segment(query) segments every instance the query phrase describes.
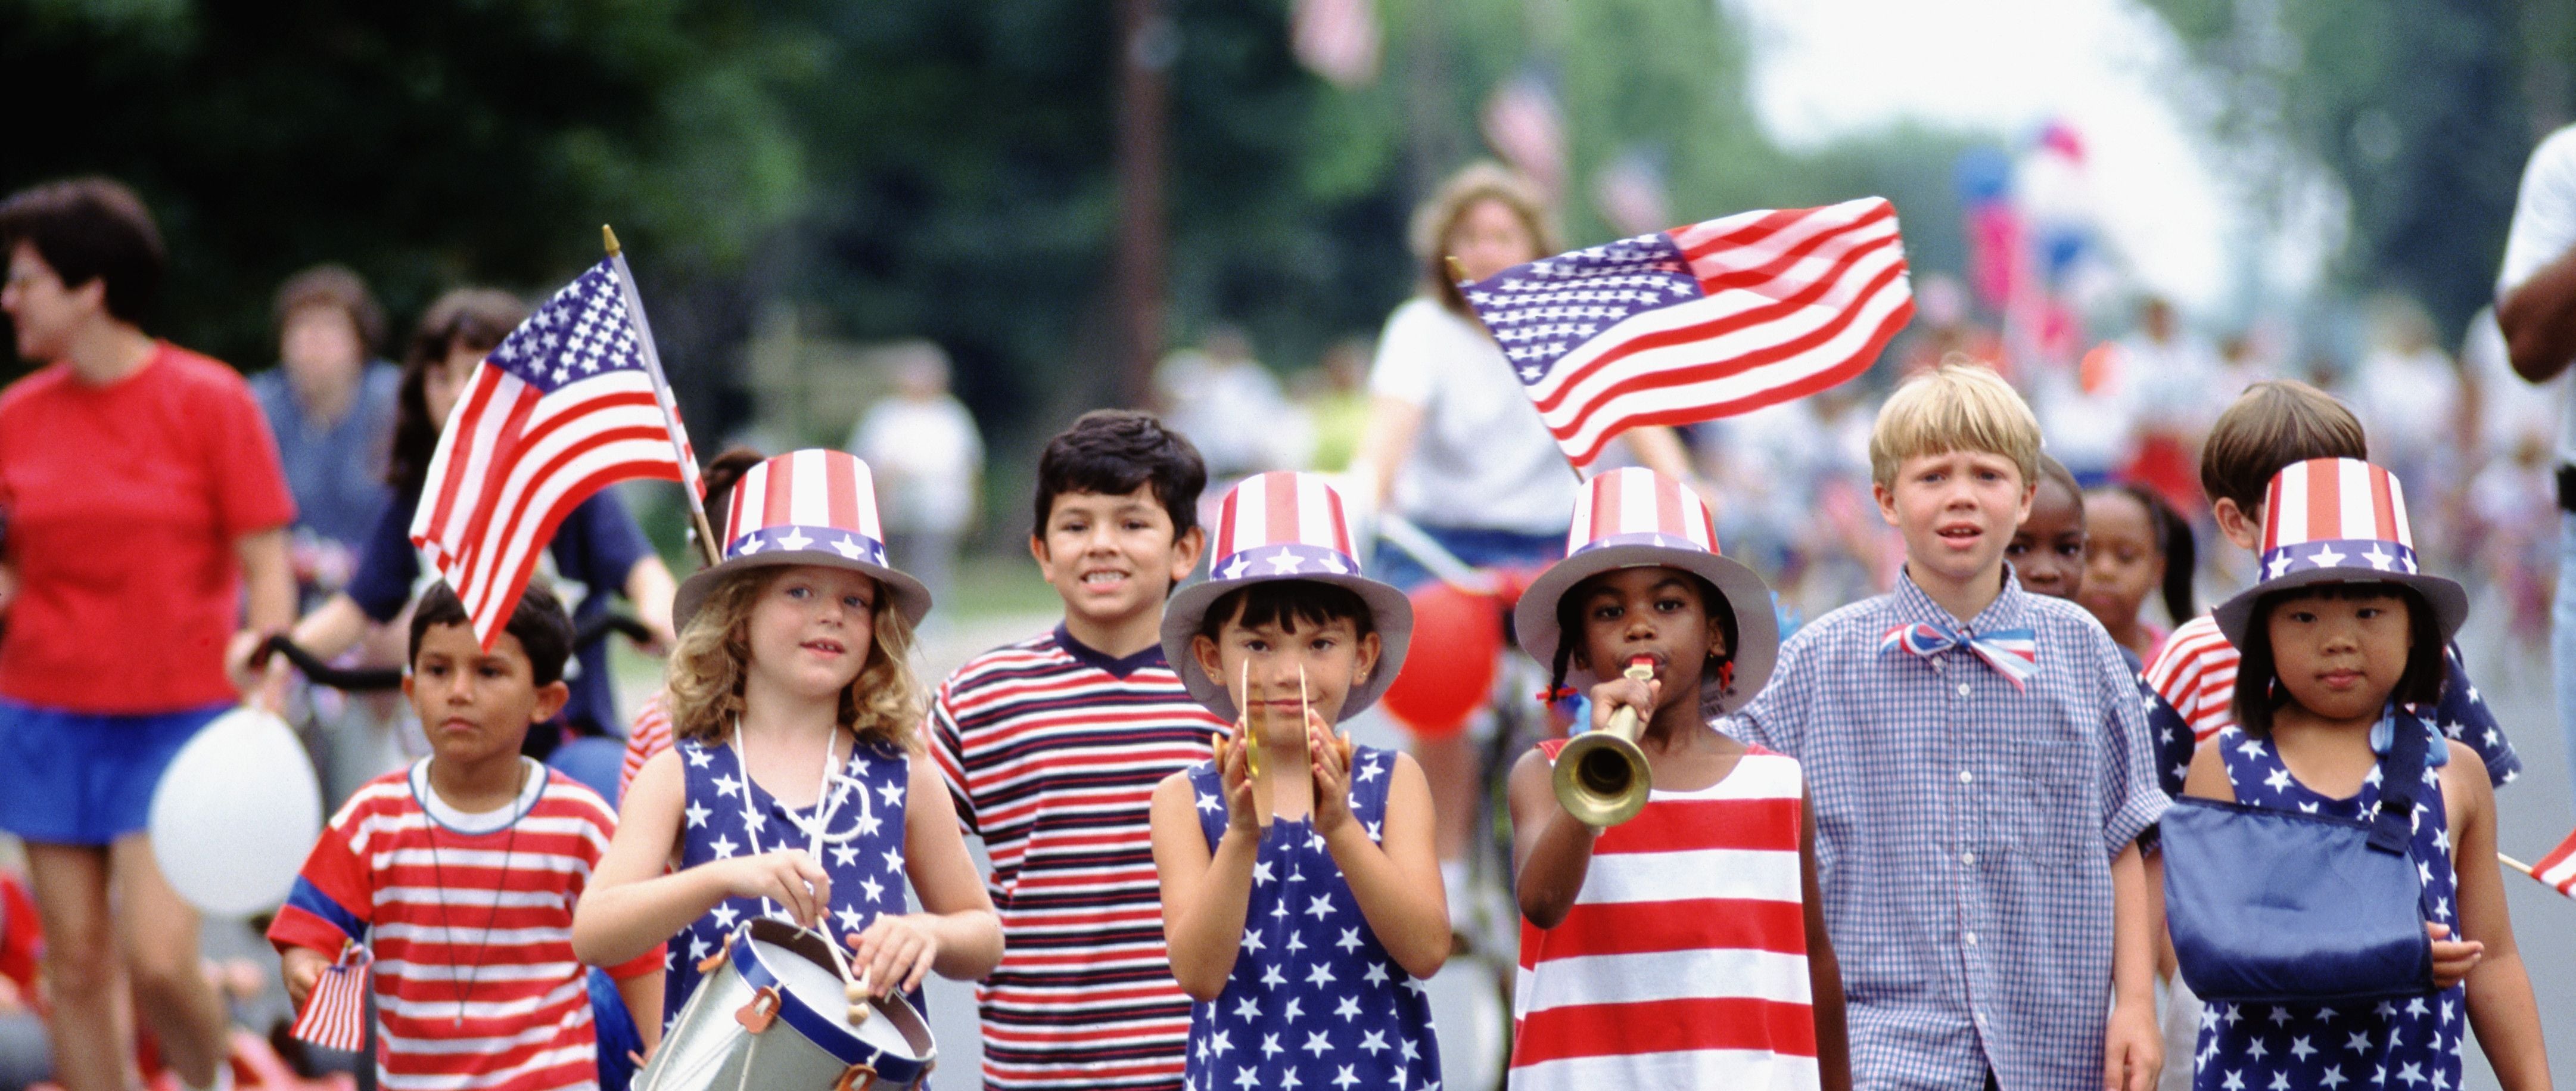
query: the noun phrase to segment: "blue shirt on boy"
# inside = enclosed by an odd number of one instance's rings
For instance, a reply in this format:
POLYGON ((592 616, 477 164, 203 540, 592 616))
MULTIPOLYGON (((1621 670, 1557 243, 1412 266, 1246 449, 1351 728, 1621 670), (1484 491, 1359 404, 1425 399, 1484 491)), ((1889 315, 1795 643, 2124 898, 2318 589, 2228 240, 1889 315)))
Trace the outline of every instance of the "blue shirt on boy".
POLYGON ((1719 725, 1729 733, 1799 759, 1808 778, 1820 890, 1844 981, 1855 1084, 1862 1087, 1976 1087, 1991 1069, 2004 1088, 2091 1091, 2099 1087, 2111 986, 2113 900, 2109 863, 2166 809, 2135 674, 2098 623, 2073 603, 2025 593, 2007 571, 2000 595, 1964 627, 1905 576, 1893 592, 1844 607, 1807 626, 1783 646, 1773 679, 1754 703, 1719 725), (1917 624, 1978 635, 2032 629, 2038 660, 2024 690, 1964 644, 1922 656, 1886 643, 1890 630, 1917 624))

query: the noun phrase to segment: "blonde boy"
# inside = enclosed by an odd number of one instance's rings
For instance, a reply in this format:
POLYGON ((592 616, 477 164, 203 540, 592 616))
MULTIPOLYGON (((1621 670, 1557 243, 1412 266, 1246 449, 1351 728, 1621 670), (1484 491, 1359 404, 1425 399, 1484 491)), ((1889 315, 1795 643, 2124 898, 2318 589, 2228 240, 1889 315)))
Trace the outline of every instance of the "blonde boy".
POLYGON ((2147 1091, 2162 1062, 2151 991, 2152 959, 2146 878, 2136 839, 2169 804, 2156 782, 2137 682, 2110 637, 2078 605, 2022 591, 2002 555, 2031 501, 2041 441, 2035 417, 2009 386, 1984 366, 1944 366, 1906 381, 1882 408, 1870 441, 1875 494, 1883 518, 1901 532, 1907 559, 1895 590, 1823 616, 1785 643, 1772 684, 1722 728, 1799 760, 1809 777, 1823 908, 1844 974, 1854 1086, 2147 1091))

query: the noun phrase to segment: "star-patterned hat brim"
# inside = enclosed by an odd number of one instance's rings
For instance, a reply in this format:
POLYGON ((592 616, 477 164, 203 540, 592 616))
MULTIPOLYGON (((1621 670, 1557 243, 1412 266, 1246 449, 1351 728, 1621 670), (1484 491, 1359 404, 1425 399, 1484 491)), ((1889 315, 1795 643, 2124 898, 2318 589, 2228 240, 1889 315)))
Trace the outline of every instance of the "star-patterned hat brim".
MULTIPOLYGON (((1725 684, 1714 674, 1703 674, 1700 711, 1709 718, 1733 713, 1758 694, 1775 666, 1779 642, 1777 621, 1768 585, 1748 567, 1727 557, 1687 545, 1620 544, 1600 546, 1578 552, 1548 567, 1524 592, 1514 608, 1514 632, 1522 649, 1544 668, 1551 670, 1562 638, 1556 617, 1560 600, 1583 581, 1601 573, 1632 567, 1667 567, 1689 572, 1708 580, 1726 600, 1737 621, 1732 678, 1725 684)), ((1599 680, 1594 672, 1570 662, 1566 678, 1569 687, 1587 689, 1599 680)))
POLYGON ((930 592, 918 579, 891 567, 853 558, 828 548, 768 551, 737 556, 694 573, 681 583, 674 599, 673 618, 675 629, 683 631, 704 601, 723 580, 734 573, 763 568, 798 565, 838 568, 864 573, 878 580, 884 594, 912 625, 917 627, 933 606, 930 592))
POLYGON ((2263 581, 2214 608, 2213 621, 2233 646, 2244 648, 2253 615, 2263 596, 2298 588, 2322 585, 2357 584, 2396 584, 2414 589, 2433 611, 2440 639, 2446 644, 2453 639, 2468 613, 2468 599, 2462 586, 2453 580, 2425 573, 2381 570, 2366 564, 2303 568, 2263 581))
MULTIPOLYGON (((1357 593, 1370 612, 1372 628, 1381 640, 1381 654, 1364 681, 1351 687, 1337 718, 1344 721, 1375 703, 1392 683, 1405 660, 1413 626, 1413 613, 1409 599, 1393 586, 1352 572, 1311 571, 1311 563, 1292 573, 1264 573, 1258 563, 1248 565, 1234 579, 1220 575, 1179 589, 1166 604, 1161 630, 1165 658, 1191 695, 1224 720, 1233 721, 1239 713, 1228 691, 1202 672, 1191 646, 1211 605, 1227 594, 1260 583, 1302 579, 1342 587, 1357 593)), ((1256 557, 1269 547, 1244 551, 1256 557)))

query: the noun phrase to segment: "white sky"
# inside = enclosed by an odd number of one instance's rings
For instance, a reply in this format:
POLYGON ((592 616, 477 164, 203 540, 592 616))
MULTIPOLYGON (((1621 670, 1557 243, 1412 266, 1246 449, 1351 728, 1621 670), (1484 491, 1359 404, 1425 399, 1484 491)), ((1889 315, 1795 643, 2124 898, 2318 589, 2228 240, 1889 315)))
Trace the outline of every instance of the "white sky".
MULTIPOLYGON (((1774 137, 1790 147, 1810 147, 1908 120, 1997 133, 2016 147, 2053 116, 2070 122, 2086 141, 2093 204, 2103 233, 2138 282, 2203 313, 2224 308, 2243 285, 2247 248, 2229 243, 2266 234, 2241 197, 2223 184, 2202 121, 2211 98, 2185 62, 2182 47, 2162 21, 2134 0, 1716 0, 1747 29, 1752 47, 1754 108, 1774 137)), ((2253 253, 2273 290, 2297 291, 2311 283, 2322 260, 2319 243, 2292 247, 2267 239, 2253 253)), ((2311 223, 2306 238, 2327 237, 2311 223)))

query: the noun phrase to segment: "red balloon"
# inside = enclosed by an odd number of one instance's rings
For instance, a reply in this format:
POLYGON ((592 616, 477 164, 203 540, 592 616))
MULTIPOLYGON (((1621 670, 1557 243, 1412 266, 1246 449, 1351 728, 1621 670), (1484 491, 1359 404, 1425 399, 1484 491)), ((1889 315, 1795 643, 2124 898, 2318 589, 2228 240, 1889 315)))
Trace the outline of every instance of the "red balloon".
POLYGON ((1406 663, 1383 697, 1384 707, 1418 737, 1444 738, 1462 731, 1469 717, 1486 702, 1495 680, 1503 636, 1501 613, 1495 600, 1434 581, 1409 594, 1415 621, 1406 663))

